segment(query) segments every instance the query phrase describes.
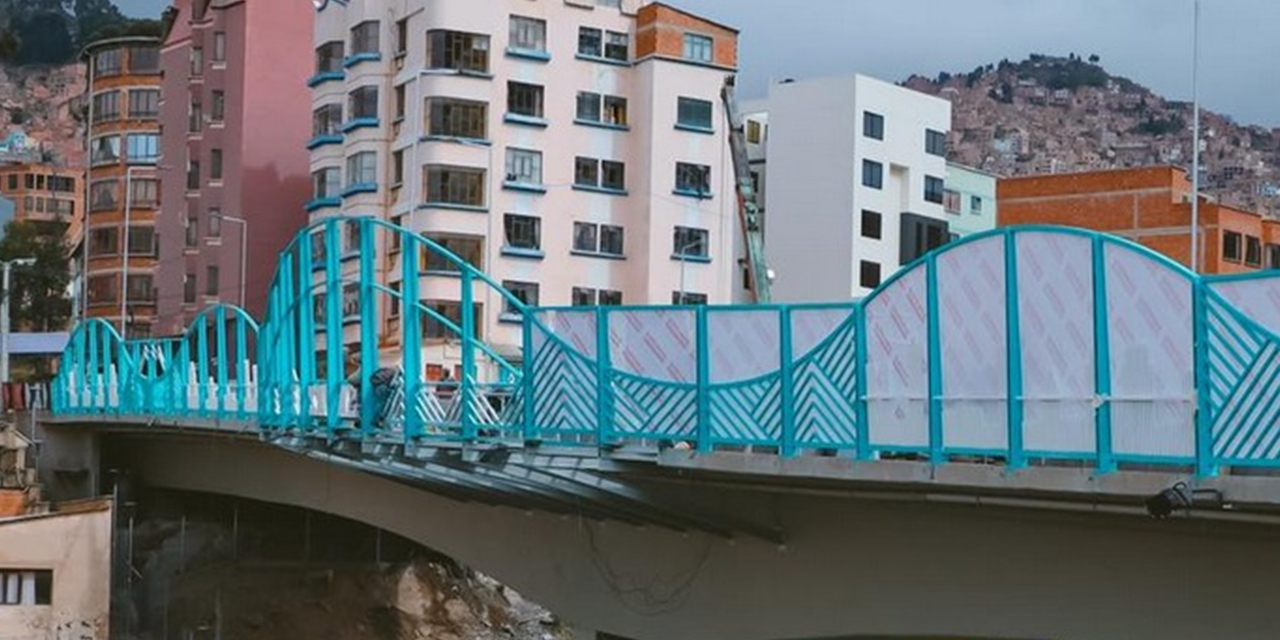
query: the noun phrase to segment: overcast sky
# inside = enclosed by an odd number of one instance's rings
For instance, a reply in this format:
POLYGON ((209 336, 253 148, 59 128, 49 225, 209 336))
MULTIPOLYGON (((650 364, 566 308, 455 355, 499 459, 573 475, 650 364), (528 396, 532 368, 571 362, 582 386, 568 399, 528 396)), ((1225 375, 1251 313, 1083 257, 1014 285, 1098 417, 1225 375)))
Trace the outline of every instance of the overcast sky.
MULTIPOLYGON (((940 71, 964 71, 1005 58, 1021 60, 1031 53, 1100 55, 1107 70, 1133 79, 1174 100, 1191 98, 1192 0, 667 0, 672 4, 742 29, 743 96, 762 96, 769 81, 858 72, 896 81, 915 73, 933 76, 940 71)), ((1231 115, 1241 122, 1280 126, 1280 7, 1278 0, 1202 0, 1201 95, 1206 108, 1231 115)), ((124 11, 133 15, 158 15, 164 0, 116 0, 124 11)), ((273 2, 306 2, 302 0, 266 0, 273 2)))

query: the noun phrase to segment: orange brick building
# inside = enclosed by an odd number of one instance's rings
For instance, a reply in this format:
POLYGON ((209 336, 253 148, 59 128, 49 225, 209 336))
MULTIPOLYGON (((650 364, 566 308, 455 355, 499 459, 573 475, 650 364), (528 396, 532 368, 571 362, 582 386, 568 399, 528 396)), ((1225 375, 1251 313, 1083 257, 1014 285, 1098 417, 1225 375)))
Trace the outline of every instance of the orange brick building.
MULTIPOLYGON (((998 184, 998 225, 1052 224, 1086 228, 1126 237, 1151 248, 1185 265, 1190 264, 1192 186, 1186 170, 1170 166, 1021 177, 1000 180, 998 184)), ((1199 215, 1200 272, 1212 274, 1238 273, 1267 268, 1280 268, 1280 222, 1206 200, 1202 196, 1199 215)))

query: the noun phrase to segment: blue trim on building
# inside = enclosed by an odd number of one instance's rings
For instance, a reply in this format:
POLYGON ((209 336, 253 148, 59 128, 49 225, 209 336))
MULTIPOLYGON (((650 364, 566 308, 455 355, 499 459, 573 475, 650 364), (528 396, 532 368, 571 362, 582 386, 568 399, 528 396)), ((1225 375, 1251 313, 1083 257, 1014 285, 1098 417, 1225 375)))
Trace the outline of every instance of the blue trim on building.
POLYGON ((434 135, 428 134, 419 137, 419 142, 435 142, 455 144, 466 146, 492 146, 492 142, 488 139, 468 138, 454 136, 434 135))
POLYGON ((599 121, 588 120, 579 118, 575 118, 572 122, 576 125, 584 126, 608 130, 615 131, 626 132, 630 131, 630 126, 607 123, 599 121))
POLYGON ((530 249, 507 246, 503 246, 500 251, 501 255, 508 257, 526 259, 541 260, 545 258, 545 252, 539 249, 530 249))
POLYGON ((324 83, 334 81, 341 81, 345 80, 345 73, 341 71, 331 71, 327 72, 321 72, 314 75, 307 80, 307 87, 314 88, 324 83))
POLYGON ((363 52, 351 55, 344 58, 343 63, 343 68, 350 68, 364 62, 379 61, 383 58, 380 52, 363 52))
POLYGON ((329 197, 327 198, 313 199, 306 204, 304 208, 306 212, 311 212, 328 207, 341 207, 341 198, 329 197))
POLYGON ((716 130, 711 127, 701 127, 701 126, 685 124, 677 122, 673 127, 677 130, 695 133, 712 135, 716 134, 716 130))
POLYGON ((307 150, 313 150, 322 146, 334 144, 342 144, 344 137, 339 134, 326 134, 313 137, 306 145, 307 150))
POLYGON ((379 125, 379 119, 375 117, 364 117, 352 119, 346 122, 342 125, 341 130, 346 133, 359 128, 377 128, 379 125))
POLYGON ((426 202, 415 207, 419 210, 438 209, 464 211, 478 213, 488 213, 489 210, 487 206, 459 204, 444 202, 426 202))
POLYGON ((675 188, 672 193, 677 196, 691 198, 699 200, 713 200, 713 194, 709 192, 687 190, 675 188))
POLYGON ((539 194, 545 194, 548 188, 542 184, 537 184, 508 181, 504 181, 501 187, 505 190, 518 191, 539 194))
POLYGON ((585 185, 575 184, 572 186, 572 190, 616 196, 628 196, 628 191, 624 189, 616 189, 591 185, 585 185))
POLYGON ((547 128, 550 124, 549 119, 510 113, 504 115, 504 122, 509 124, 542 128, 547 128))
POLYGON ((538 62, 549 62, 552 58, 550 53, 544 50, 536 50, 513 47, 508 46, 505 50, 505 54, 507 57, 523 59, 538 62))
POLYGON ((621 61, 601 56, 596 56, 579 53, 575 53, 575 58, 579 60, 621 67, 630 67, 634 65, 631 61, 621 61))
POLYGON ((378 187, 377 183, 358 183, 347 186, 341 193, 343 198, 349 197, 357 194, 368 193, 375 193, 378 191, 378 187))
POLYGON ((626 260, 625 255, 585 251, 575 249, 570 251, 570 254, 575 256, 595 258, 614 260, 626 260))
POLYGON ((709 256, 702 256, 684 255, 673 253, 670 257, 673 261, 693 263, 704 264, 708 264, 712 262, 712 258, 709 256))

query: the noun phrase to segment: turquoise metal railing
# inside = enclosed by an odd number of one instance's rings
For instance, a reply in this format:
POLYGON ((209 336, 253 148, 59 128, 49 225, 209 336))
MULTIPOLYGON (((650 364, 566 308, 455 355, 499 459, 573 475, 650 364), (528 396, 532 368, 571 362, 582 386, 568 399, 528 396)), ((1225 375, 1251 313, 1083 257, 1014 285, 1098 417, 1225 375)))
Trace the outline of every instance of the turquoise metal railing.
POLYGON ((266 431, 417 441, 544 443, 600 447, 685 447, 702 452, 750 447, 787 457, 821 452, 863 459, 908 455, 936 463, 977 458, 1019 469, 1042 460, 1072 461, 1105 472, 1136 463, 1191 467, 1204 476, 1223 466, 1280 466, 1280 278, 1272 273, 1233 278, 1203 278, 1137 244, 1088 231, 1047 227, 1006 228, 957 241, 909 265, 864 300, 832 304, 698 307, 529 308, 470 263, 436 242, 376 219, 343 217, 313 223, 281 254, 262 327, 237 308, 214 306, 178 338, 127 342, 100 320, 76 328, 54 388, 55 409, 62 413, 248 419, 266 431), (488 303, 521 315, 520 362, 513 365, 479 329, 477 305, 488 303), (423 358, 444 351, 457 361, 462 374, 453 382, 426 380, 423 358))

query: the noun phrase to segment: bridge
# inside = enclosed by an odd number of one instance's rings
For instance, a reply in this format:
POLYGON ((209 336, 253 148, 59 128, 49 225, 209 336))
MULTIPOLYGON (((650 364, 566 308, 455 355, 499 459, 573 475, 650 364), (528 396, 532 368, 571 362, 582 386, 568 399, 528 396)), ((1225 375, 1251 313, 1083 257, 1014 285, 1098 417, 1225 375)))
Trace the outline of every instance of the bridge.
POLYGON ((1044 227, 1006 228, 955 242, 909 265, 864 300, 828 304, 706 307, 529 308, 475 267, 428 239, 373 218, 330 218, 304 229, 280 257, 264 319, 223 304, 205 309, 181 337, 125 341, 111 325, 90 320, 75 329, 52 390, 55 424, 89 426, 118 440, 120 451, 152 482, 326 509, 394 530, 483 569, 590 628, 641 638, 785 638, 907 635, 1007 638, 1190 638, 1223 633, 1223 617, 1242 636, 1276 624, 1272 606, 1223 585, 1266 584, 1278 554, 1274 531, 1280 485, 1267 471, 1280 465, 1280 273, 1219 279, 1199 276, 1136 244, 1080 230, 1044 227), (1145 498, 1183 480, 1218 492, 1217 503, 1167 524, 1138 519, 1145 498), (504 304, 521 337, 517 355, 481 333, 471 312, 449 317, 423 298, 504 304), (443 334, 463 373, 457 380, 427 380, 423 360, 443 334), (1096 572, 1125 577, 1102 589, 1096 572))

